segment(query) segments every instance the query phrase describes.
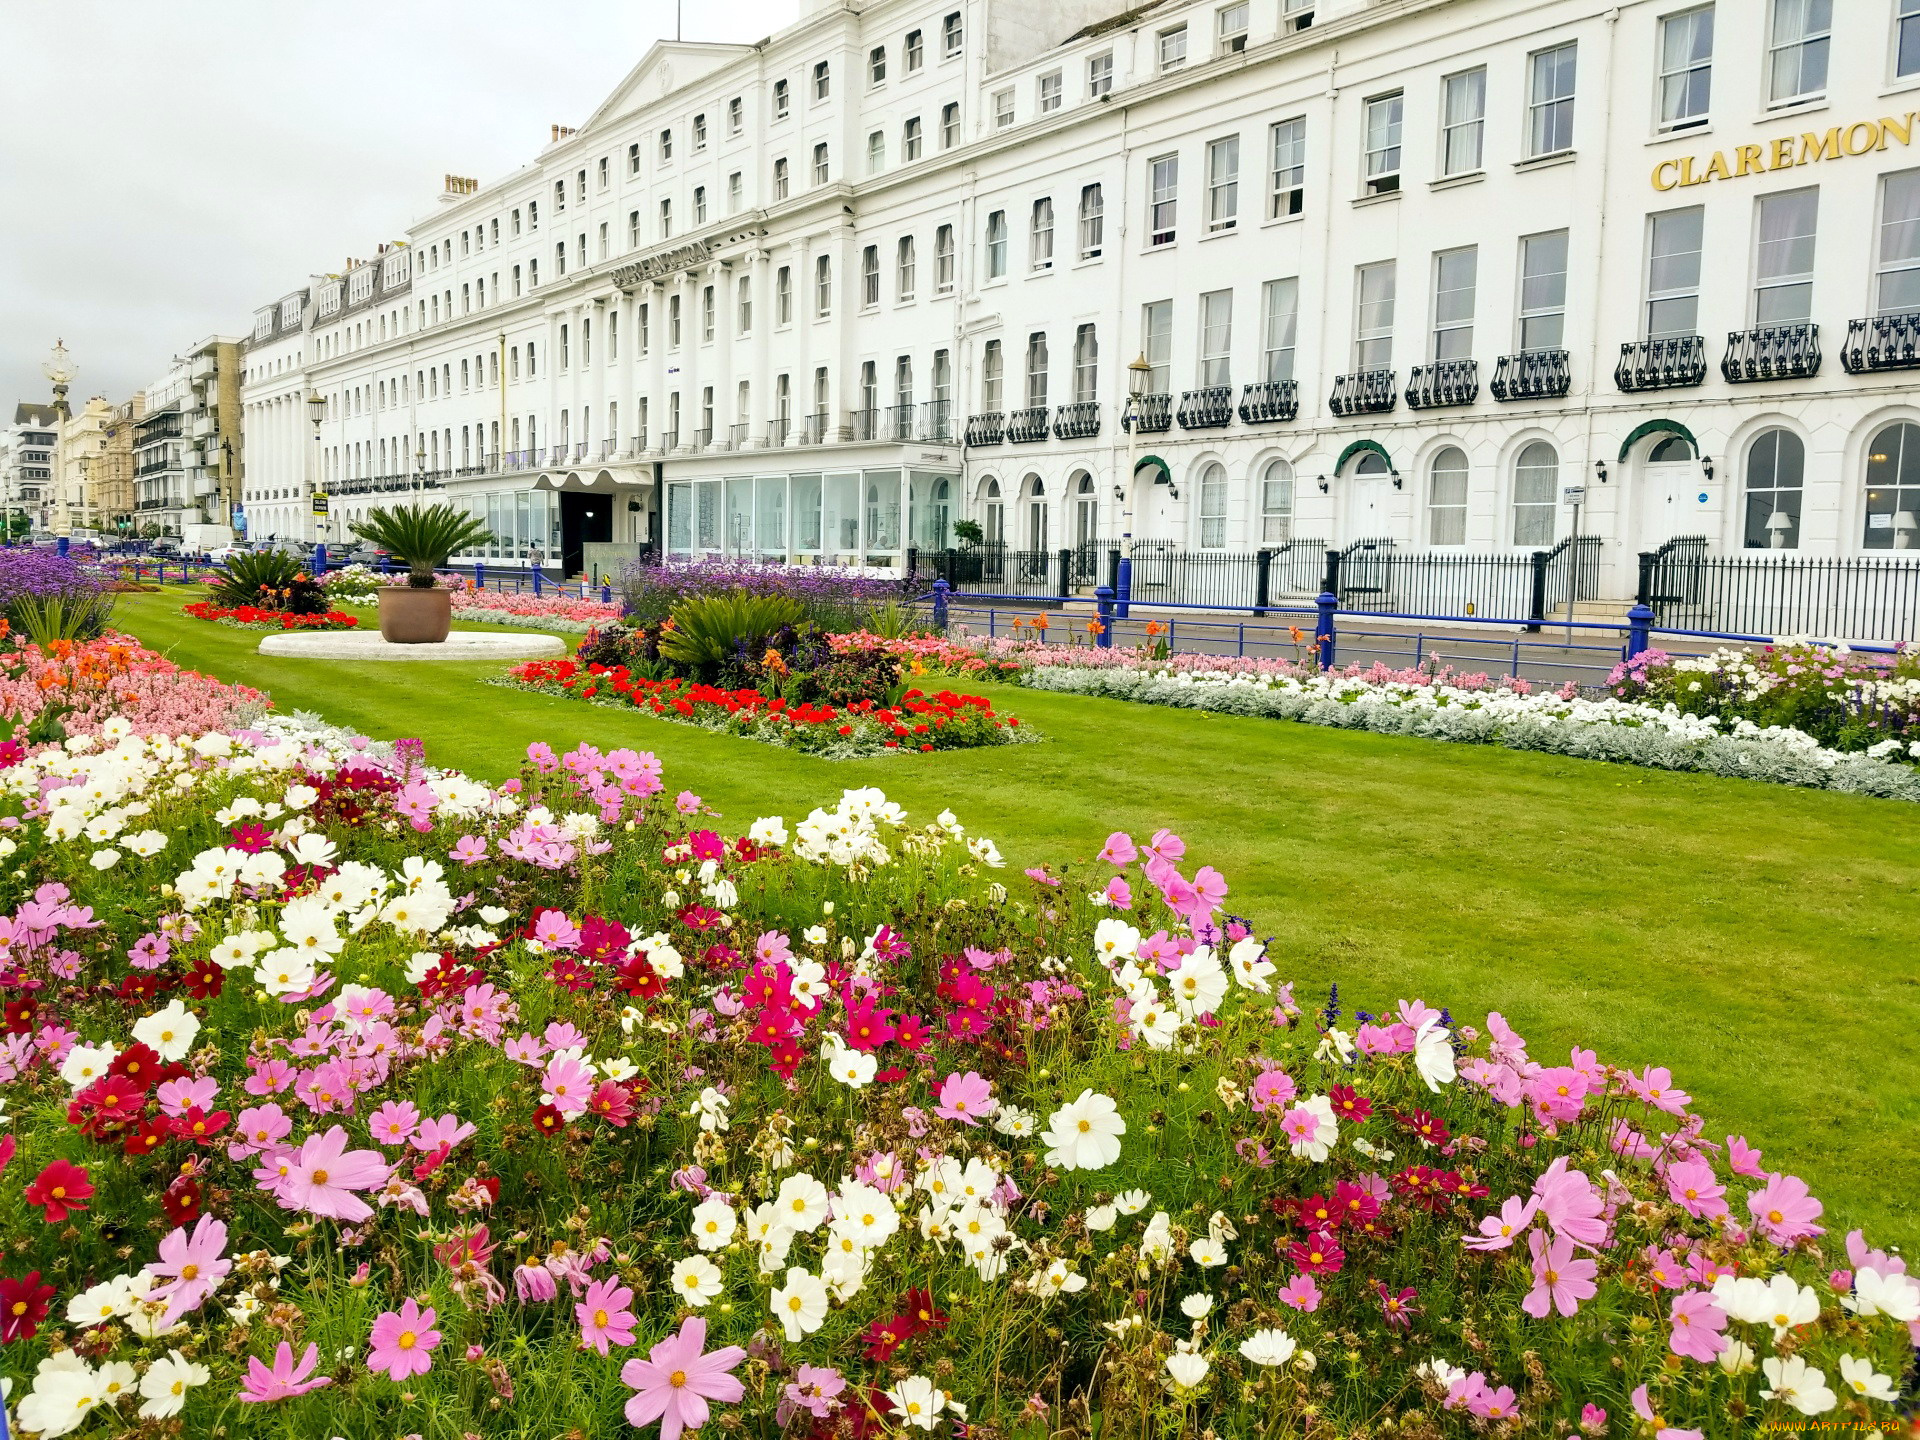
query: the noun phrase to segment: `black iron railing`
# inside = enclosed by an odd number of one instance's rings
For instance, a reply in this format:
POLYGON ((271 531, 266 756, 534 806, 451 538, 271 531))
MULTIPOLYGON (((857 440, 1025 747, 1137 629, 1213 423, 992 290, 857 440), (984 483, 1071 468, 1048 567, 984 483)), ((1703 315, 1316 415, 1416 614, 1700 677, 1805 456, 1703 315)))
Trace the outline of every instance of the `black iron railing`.
POLYGON ((1290 422, 1298 415, 1298 386, 1296 380, 1255 382, 1244 385, 1238 411, 1241 421, 1249 423, 1290 422))
POLYGON ((1653 608, 1659 624, 1680 628, 1766 636, 1809 635, 1825 639, 1891 643, 1920 640, 1920 556, 1809 557, 1782 550, 1710 555, 1705 537, 1682 537, 1639 557, 1638 601, 1653 608))
POLYGON ((921 425, 920 438, 930 442, 951 442, 952 436, 951 403, 947 401, 928 401, 921 405, 921 425))
POLYGON ((1406 401, 1410 408, 1422 409, 1470 405, 1478 399, 1479 385, 1477 361, 1469 358, 1439 360, 1411 368, 1405 392, 1406 401))
POLYGON ((999 412, 972 415, 968 419, 965 435, 965 444, 969 446, 991 446, 1003 443, 1005 436, 1005 415, 999 412))
POLYGON ((1526 351, 1499 356, 1488 388, 1494 399, 1504 402, 1531 399, 1564 397, 1570 391, 1570 368, 1568 351, 1561 349, 1526 351))
POLYGON ((828 412, 821 411, 805 416, 803 438, 805 444, 818 445, 824 443, 827 433, 829 417, 828 412))
POLYGON ((1123 418, 1123 429, 1145 434, 1160 433, 1170 430, 1172 425, 1172 396, 1166 393, 1141 395, 1134 398, 1132 411, 1123 418))
POLYGON ((1624 343, 1614 372, 1617 387, 1622 391, 1633 392, 1695 386, 1703 383, 1706 377, 1705 341, 1701 335, 1682 335, 1624 343))
POLYGON ((1587 536, 1576 543, 1569 538, 1550 550, 1504 554, 1404 551, 1388 538, 1366 538, 1327 553, 1323 587, 1340 598, 1342 609, 1467 617, 1537 623, 1563 613, 1570 593, 1577 599, 1591 599, 1597 594, 1601 553, 1599 537, 1587 536))
POLYGON ((1841 352, 1842 367, 1851 374, 1920 368, 1920 314, 1906 313, 1850 320, 1846 340, 1841 352))
POLYGON ((910 403, 892 406, 889 412, 888 438, 898 443, 910 442, 915 436, 915 407, 910 403))
POLYGON ((1053 423, 1053 434, 1060 439, 1075 439, 1095 436, 1099 433, 1101 420, 1099 402, 1085 401, 1061 405, 1056 410, 1053 423))
POLYGON ((1822 364, 1818 325, 1810 322, 1729 332, 1727 349, 1720 363, 1721 374, 1729 383, 1747 383, 1772 380, 1810 377, 1817 374, 1822 364))
POLYGON ((1183 429, 1221 428, 1229 424, 1233 415, 1233 397, 1231 386, 1210 386, 1182 393, 1177 419, 1183 429))
POLYGON ((714 437, 714 429, 710 426, 700 428, 693 432, 693 445, 696 450, 705 450, 711 448, 714 437))
POLYGON ((849 411, 849 431, 851 438, 856 441, 871 441, 877 439, 879 434, 879 410, 875 408, 868 408, 849 411))
POLYGON ((1032 443, 1046 439, 1049 432, 1050 410, 1045 406, 1035 406, 1012 411, 1008 419, 1007 436, 1012 443, 1032 443))
POLYGON ((1338 416, 1391 412, 1396 407, 1398 395, 1395 371, 1388 369, 1378 369, 1337 375, 1328 406, 1338 416))

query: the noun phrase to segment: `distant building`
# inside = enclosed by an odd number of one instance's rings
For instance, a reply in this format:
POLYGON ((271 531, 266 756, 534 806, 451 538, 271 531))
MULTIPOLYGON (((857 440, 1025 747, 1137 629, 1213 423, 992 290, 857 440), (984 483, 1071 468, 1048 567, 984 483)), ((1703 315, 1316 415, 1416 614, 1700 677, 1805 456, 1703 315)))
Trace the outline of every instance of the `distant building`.
POLYGON ((256 311, 253 333, 243 347, 241 388, 243 455, 241 499, 244 511, 246 537, 252 541, 317 539, 312 511, 314 436, 307 399, 305 317, 311 291, 303 287, 256 311))
POLYGON ((26 527, 45 528, 45 503, 52 488, 60 431, 68 416, 64 396, 56 403, 20 402, 16 407, 11 428, 0 434, 0 504, 4 504, 9 532, 26 527))
POLYGON ((114 407, 111 420, 105 431, 105 446, 93 480, 93 498, 97 529, 112 535, 134 534, 134 439, 137 423, 145 412, 145 395, 137 392, 130 400, 114 407))
POLYGON ((146 392, 150 409, 134 426, 135 529, 182 536, 192 543, 223 543, 240 495, 241 417, 240 342, 232 337, 211 336, 190 349, 146 392))
POLYGON ((81 412, 68 416, 61 425, 55 460, 53 483, 47 495, 42 524, 57 535, 98 528, 96 507, 98 479, 103 469, 108 442, 107 433, 113 422, 114 408, 103 395, 90 398, 81 412))

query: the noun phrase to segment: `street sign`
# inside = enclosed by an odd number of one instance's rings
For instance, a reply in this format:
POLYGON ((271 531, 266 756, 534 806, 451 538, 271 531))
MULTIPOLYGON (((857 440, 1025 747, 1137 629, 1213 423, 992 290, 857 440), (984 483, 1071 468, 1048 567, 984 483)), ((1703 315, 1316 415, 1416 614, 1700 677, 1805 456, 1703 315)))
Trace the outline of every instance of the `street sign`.
POLYGON ((326 516, 329 512, 329 496, 323 492, 317 492, 312 497, 312 514, 317 517, 326 516))
POLYGON ((1585 485, 1571 485, 1563 487, 1563 502, 1576 505, 1583 503, 1586 490, 1585 485))

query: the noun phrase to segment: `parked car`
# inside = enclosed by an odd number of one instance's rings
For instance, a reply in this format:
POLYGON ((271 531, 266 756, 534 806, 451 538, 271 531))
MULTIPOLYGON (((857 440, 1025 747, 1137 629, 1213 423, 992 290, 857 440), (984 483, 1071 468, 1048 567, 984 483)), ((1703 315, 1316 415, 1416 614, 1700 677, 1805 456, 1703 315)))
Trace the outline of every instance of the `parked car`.
POLYGON ((242 544, 233 544, 215 548, 209 552, 207 557, 212 564, 223 564, 236 557, 250 553, 249 547, 242 544))

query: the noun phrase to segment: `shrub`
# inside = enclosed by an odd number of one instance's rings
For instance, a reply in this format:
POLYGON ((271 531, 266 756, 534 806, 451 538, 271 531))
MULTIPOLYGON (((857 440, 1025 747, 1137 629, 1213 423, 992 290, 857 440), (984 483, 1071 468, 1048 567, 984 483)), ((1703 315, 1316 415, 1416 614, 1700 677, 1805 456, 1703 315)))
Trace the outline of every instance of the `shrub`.
POLYGON ((676 606, 671 615, 671 627, 660 633, 660 653, 691 675, 712 680, 727 666, 743 668, 758 661, 776 632, 795 630, 804 618, 805 608, 792 597, 775 594, 752 594, 740 589, 688 598, 676 606))
POLYGON ((276 551, 244 553, 230 558, 210 583, 212 598, 221 606, 233 608, 245 607, 297 615, 321 615, 329 610, 329 592, 309 576, 295 556, 276 551))
POLYGON ((794 701, 844 706, 862 701, 883 702, 891 698, 899 688, 901 669, 900 661, 881 647, 834 650, 808 668, 794 670, 783 689, 785 694, 794 701))
POLYGON ((353 523, 352 534, 386 551, 409 568, 408 584, 414 588, 435 588, 437 570, 457 551, 485 545, 491 538, 490 530, 465 512, 444 504, 432 506, 410 505, 374 508, 364 520, 353 523))
POLYGON ((336 601, 371 602, 377 597, 378 590, 384 579, 366 565, 357 562, 339 569, 327 571, 321 580, 331 598, 336 601))

